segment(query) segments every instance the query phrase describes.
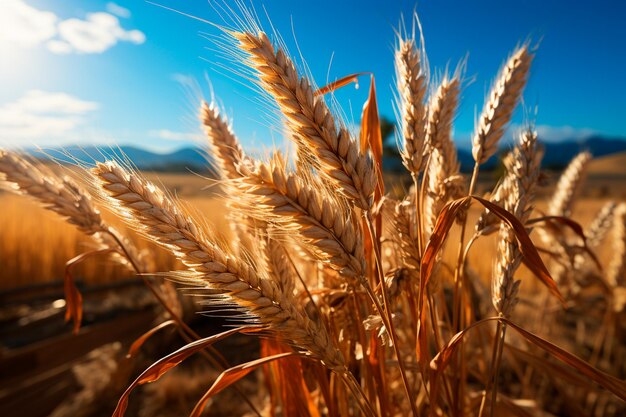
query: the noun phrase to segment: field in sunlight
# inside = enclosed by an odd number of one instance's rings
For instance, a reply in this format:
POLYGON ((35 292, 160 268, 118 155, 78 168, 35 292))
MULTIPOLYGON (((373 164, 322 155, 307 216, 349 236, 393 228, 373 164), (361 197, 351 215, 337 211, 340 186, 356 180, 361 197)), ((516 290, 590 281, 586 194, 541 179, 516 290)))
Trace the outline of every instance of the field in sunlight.
MULTIPOLYGON (((94 248, 93 241, 54 213, 44 209, 28 198, 0 191, 0 231, 0 257, 2 265, 0 272, 0 289, 4 290, 17 287, 63 280, 66 262, 78 255, 94 248)), ((218 232, 228 234, 228 228, 223 225, 223 204, 211 189, 204 189, 210 181, 191 174, 149 174, 149 178, 156 183, 160 183, 172 193, 201 212, 218 232)), ((75 270, 77 279, 90 284, 102 283, 133 277, 127 269, 107 260, 105 254, 82 262, 75 270)), ((135 235, 116 217, 105 212, 104 216, 110 223, 124 230, 126 235, 131 236, 140 249, 149 248, 158 271, 167 271, 177 268, 177 263, 172 255, 135 235)))
MULTIPOLYGON (((0 290, 40 283, 62 280, 66 261, 93 248, 94 244, 90 239, 67 223, 56 214, 42 208, 28 198, 0 191, 0 229, 2 233, 0 240, 0 255, 2 262, 0 290)), ((573 218, 583 226, 587 226, 604 203, 610 199, 623 200, 626 196, 625 175, 620 171, 621 161, 626 159, 626 155, 616 155, 593 161, 590 167, 590 176, 575 209, 573 218)), ((150 180, 159 184, 203 215, 218 232, 227 236, 230 232, 224 221, 225 211, 223 200, 216 192, 219 187, 207 179, 191 174, 152 174, 146 175, 150 180)), ((87 283, 103 283, 133 277, 127 270, 101 256, 85 261, 75 269, 77 277, 87 283)), ((130 232, 118 218, 105 212, 105 216, 109 222, 124 229, 127 234, 133 236, 139 248, 149 248, 160 272, 177 268, 177 263, 170 254, 130 232)), ((470 260, 479 275, 487 280, 491 274, 495 244, 493 239, 483 239, 478 241, 475 248, 470 254, 470 260)), ((546 198, 552 194, 554 183, 540 189, 537 210, 543 210, 546 198)), ((478 216, 480 208, 474 207, 469 216, 478 216)), ((458 235, 458 230, 453 229, 451 236, 458 235)), ((453 254, 448 251, 446 255, 452 260, 453 254)))

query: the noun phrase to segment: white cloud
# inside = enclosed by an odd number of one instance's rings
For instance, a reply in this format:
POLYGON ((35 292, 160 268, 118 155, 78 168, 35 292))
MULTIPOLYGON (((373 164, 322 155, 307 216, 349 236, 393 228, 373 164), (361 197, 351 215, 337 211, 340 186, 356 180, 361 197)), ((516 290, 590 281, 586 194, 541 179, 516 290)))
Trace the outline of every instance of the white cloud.
POLYGON ((47 42, 46 45, 49 51, 59 55, 63 55, 71 53, 73 49, 71 45, 64 41, 54 39, 47 42))
POLYGON ((118 18, 110 14, 102 12, 88 14, 86 20, 73 18, 62 21, 58 26, 59 36, 64 41, 71 47, 73 51, 80 53, 101 53, 112 47, 119 41, 127 41, 136 44, 140 44, 145 42, 145 36, 141 31, 135 30, 126 31, 120 25, 118 18))
POLYGON ((59 92, 47 92, 39 90, 31 90, 17 100, 0 106, 0 143, 11 145, 27 145, 41 141, 48 142, 61 139, 65 140, 70 139, 78 134, 77 130, 85 121, 87 114, 99 109, 98 103, 83 100, 68 94, 59 92))
POLYGON ((23 46, 35 46, 53 37, 57 33, 56 26, 58 18, 54 13, 45 11, 38 10, 28 5, 22 0, 2 0, 0 3, 0 41, 4 41, 13 42, 23 46))
POLYGON ((541 125, 536 127, 537 133, 539 139, 548 142, 557 142, 565 140, 572 140, 579 141, 587 138, 597 133, 595 130, 587 128, 576 128, 569 126, 553 126, 541 125))
POLYGON ((150 136, 162 139, 174 141, 199 141, 203 139, 202 135, 198 133, 188 132, 178 132, 165 129, 159 130, 153 130, 149 132, 150 136))
POLYGON ((57 54, 82 53, 101 53, 121 42, 128 42, 139 45, 145 42, 146 38, 144 33, 136 29, 127 30, 122 27, 118 18, 111 12, 121 16, 130 15, 129 11, 113 3, 108 3, 107 8, 111 13, 100 12, 87 14, 86 19, 72 18, 62 20, 53 12, 39 10, 27 4, 22 0, 1 0, 0 5, 0 41, 6 41, 25 46, 33 47, 44 44, 50 52, 57 54))
POLYGON ((110 13, 122 18, 130 18, 131 14, 130 10, 127 9, 115 3, 111 2, 109 2, 106 6, 106 10, 110 13))

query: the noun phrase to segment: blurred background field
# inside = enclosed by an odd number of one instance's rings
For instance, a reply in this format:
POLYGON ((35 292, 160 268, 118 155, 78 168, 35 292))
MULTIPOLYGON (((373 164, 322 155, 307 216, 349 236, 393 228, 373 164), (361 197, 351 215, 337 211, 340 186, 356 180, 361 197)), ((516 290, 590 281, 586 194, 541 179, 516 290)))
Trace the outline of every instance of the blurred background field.
MULTIPOLYGON (((0 271, 0 289, 4 290, 44 283, 58 282, 62 279, 66 261, 94 247, 88 238, 54 214, 42 208, 27 198, 0 191, 0 229, 2 233, 0 240, 0 257, 2 264, 0 271), (54 247, 54 251, 42 249, 54 247)), ((576 205, 573 218, 583 226, 587 226, 605 202, 609 200, 622 201, 626 199, 626 153, 618 153, 593 160, 580 198, 576 205)), ((158 184, 202 214, 216 232, 227 238, 230 231, 224 222, 225 210, 223 199, 219 194, 219 185, 215 181, 200 174, 185 173, 146 172, 147 178, 158 184)), ((99 284, 132 278, 126 269, 107 261, 106 256, 87 260, 76 269, 77 278, 87 284, 99 284)), ((135 236, 134 240, 140 248, 151 248, 158 271, 169 271, 180 267, 168 253, 135 236)), ((472 263, 487 281, 490 277, 492 263, 483 249, 490 250, 487 239, 476 244, 482 249, 472 251, 472 263)), ((544 207, 541 203, 550 197, 559 175, 558 171, 548 171, 538 195, 540 203, 536 208, 541 211, 544 207)), ((479 191, 490 189, 497 177, 496 173, 490 172, 483 175, 479 184, 479 191)), ((401 193, 404 188, 403 182, 408 178, 396 177, 389 188, 401 193)), ((105 217, 114 224, 124 228, 123 224, 115 217, 105 212, 105 217)), ((472 215, 477 216, 480 208, 474 207, 472 215)))
MULTIPOLYGON (((137 168, 143 175, 189 207, 197 220, 210 226, 210 240, 233 240, 223 189, 212 176, 206 135, 197 116, 201 97, 210 102, 214 93, 247 154, 256 158, 277 149, 289 153, 291 132, 284 136, 284 120, 248 78, 249 74, 228 60, 233 51, 223 51, 221 33, 202 19, 221 24, 238 13, 232 1, 182 0, 143 1, 0 0, 0 54, 9 63, 0 67, 0 150, 19 151, 55 170, 67 170, 89 190, 81 171, 70 167, 75 161, 103 161, 113 155, 137 168)), ((580 2, 527 0, 513 12, 501 2, 427 2, 333 1, 251 1, 264 21, 266 13, 281 41, 319 87, 362 70, 361 87, 345 86, 334 92, 333 110, 344 115, 346 127, 359 136, 359 111, 369 96, 369 74, 374 74, 382 138, 382 161, 387 193, 401 201, 412 181, 397 151, 399 142, 393 51, 398 29, 409 28, 414 11, 419 14, 428 53, 430 96, 446 70, 462 67, 460 101, 452 129, 460 170, 467 180, 475 163, 470 149, 478 113, 498 67, 515 45, 526 40, 535 55, 523 102, 514 113, 496 155, 482 165, 475 194, 485 195, 504 174, 503 155, 513 148, 517 132, 528 123, 535 129, 544 154, 533 218, 543 216, 564 167, 579 152, 588 150, 593 156, 571 218, 587 229, 608 200, 626 204, 626 79, 623 75, 626 5, 616 1, 580 2)), ((130 382, 151 364, 192 340, 180 328, 166 327, 150 337, 133 359, 125 357, 130 345, 146 331, 177 315, 201 338, 233 327, 232 311, 222 305, 210 310, 206 288, 193 290, 162 278, 169 271, 186 269, 171 253, 140 237, 114 215, 103 210, 103 217, 149 256, 152 275, 141 276, 112 261, 109 253, 88 257, 73 268, 71 276, 84 297, 82 327, 74 334, 65 314, 68 306, 64 289, 68 261, 95 248, 94 240, 26 197, 0 189, 0 416, 107 417, 130 382), (175 316, 166 314, 163 305, 175 308, 175 316)), ((516 321, 610 374, 625 375, 624 288, 607 298, 599 278, 560 307, 550 301, 538 281, 523 264, 516 277, 523 281, 516 321), (612 307, 621 303, 621 311, 612 315, 612 307)), ((618 417, 611 399, 579 375, 565 372, 556 381, 551 373, 528 372, 507 347, 508 376, 501 381, 521 404, 531 402, 529 392, 540 392, 538 406, 579 417, 598 405, 595 417, 618 417)), ((127 416, 185 416, 220 373, 206 356, 198 355, 157 381, 135 390, 127 416)), ((243 415, 251 411, 242 398, 268 410, 268 388, 272 382, 267 369, 250 374, 239 386, 244 396, 229 388, 210 401, 206 414, 221 416, 243 415)), ((467 274, 477 295, 489 299, 497 254, 498 233, 479 239, 469 253, 467 274)), ((264 356, 258 338, 238 335, 216 345, 232 365, 264 356)), ((454 225, 443 250, 441 276, 451 284, 461 227, 454 225)), ((607 269, 619 243, 607 236, 596 252, 601 268, 590 268, 600 275, 607 269)), ((535 230, 531 235, 550 271, 563 265, 535 230)), ((466 229, 472 229, 482 209, 476 204, 470 208, 466 229)), ((453 297, 450 284, 439 293, 444 308, 453 297)), ((537 371, 558 363, 536 355, 537 371)), ((311 277, 325 273, 326 263, 317 263, 311 277)), ((485 360, 478 371, 486 375, 485 360)), ((519 347, 509 333, 509 344, 519 347)), ((526 345, 531 356, 538 350, 526 345)))

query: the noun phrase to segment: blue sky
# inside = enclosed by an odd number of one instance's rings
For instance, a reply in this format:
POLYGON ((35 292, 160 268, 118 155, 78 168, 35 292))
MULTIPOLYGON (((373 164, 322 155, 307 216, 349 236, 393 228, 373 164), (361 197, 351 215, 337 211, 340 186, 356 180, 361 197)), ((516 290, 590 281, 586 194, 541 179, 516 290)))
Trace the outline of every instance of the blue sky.
MULTIPOLYGON (((263 148, 281 140, 268 126, 267 108, 257 105, 254 93, 220 66, 226 61, 217 54, 212 40, 201 33, 218 34, 211 26, 142 1, 55 0, 1 0, 0 7, 0 113, 0 146, 52 146, 73 144, 132 144, 165 151, 185 146, 200 138, 195 102, 179 80, 195 79, 208 94, 206 75, 234 121, 235 129, 246 147, 263 148)), ((537 124, 546 139, 579 138, 594 132, 626 137, 626 3, 618 0, 586 2, 521 0, 513 4, 494 0, 461 1, 338 1, 320 0, 313 2, 268 0, 254 3, 268 31, 263 6, 292 53, 297 51, 293 35, 318 85, 354 72, 368 71, 375 73, 381 113, 393 119, 392 96, 394 31, 402 14, 409 23, 414 8, 421 18, 432 71, 439 72, 468 56, 466 76, 460 111, 455 123, 455 135, 461 147, 467 145, 476 113, 482 108, 484 96, 504 59, 516 44, 529 38, 539 45, 525 96, 526 106, 538 106, 537 124)), ((350 122, 357 123, 366 97, 368 80, 364 77, 358 90, 351 86, 336 94, 350 122)), ((221 24, 220 16, 207 0, 156 0, 161 4, 221 24)), ((524 115, 519 111, 513 123, 521 123, 524 115)))

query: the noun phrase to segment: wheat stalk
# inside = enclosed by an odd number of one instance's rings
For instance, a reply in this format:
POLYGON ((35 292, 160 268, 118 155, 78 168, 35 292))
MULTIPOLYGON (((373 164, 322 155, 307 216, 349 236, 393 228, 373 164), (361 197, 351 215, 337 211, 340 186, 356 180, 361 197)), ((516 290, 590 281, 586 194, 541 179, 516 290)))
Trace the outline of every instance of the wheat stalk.
POLYGON ((151 271, 153 264, 128 238, 111 226, 105 223, 87 191, 68 176, 60 176, 40 164, 35 165, 26 159, 15 153, 0 150, 0 179, 10 191, 29 196, 34 199, 44 207, 58 214, 71 224, 97 242, 99 249, 113 249, 112 259, 118 263, 132 269, 139 265, 141 272, 151 271))
POLYGON ((611 287, 624 286, 626 285, 626 203, 620 203, 614 211, 612 233, 613 233, 612 258, 607 269, 606 275, 607 281, 611 287))
POLYGON ((615 212, 618 205, 613 201, 609 201, 601 208, 585 232, 588 247, 593 249, 599 247, 609 231, 613 222, 615 212))
MULTIPOLYGON (((490 196, 489 201, 502 207, 504 201, 509 189, 511 188, 511 181, 512 179, 510 174, 511 168, 510 164, 506 157, 504 163, 506 171, 504 176, 496 185, 490 196)), ((475 231, 480 234, 486 235, 496 230, 500 220, 494 213, 487 209, 484 209, 478 219, 475 226, 475 231)))
POLYGON ((533 55, 529 53, 527 45, 523 45, 511 55, 501 70, 490 92, 484 108, 480 116, 472 141, 473 146, 472 153, 477 164, 482 164, 495 154, 498 143, 502 136, 506 126, 509 122, 526 83, 529 70, 533 55))
POLYGON ((212 152, 210 154, 217 168, 220 178, 225 179, 232 179, 240 177, 236 167, 247 158, 227 119, 221 115, 215 102, 208 104, 204 101, 201 102, 200 118, 205 130, 210 148, 212 152))
POLYGON ((587 166, 591 159, 591 155, 588 151, 583 151, 574 158, 563 172, 558 182, 555 193, 548 206, 548 214, 554 216, 570 216, 576 198, 581 189, 582 184, 585 176, 587 166))
POLYGON ((293 294, 295 287, 295 280, 296 272, 285 247, 283 242, 274 237, 274 230, 270 228, 268 231, 268 238, 259 240, 262 244, 262 252, 264 263, 268 276, 272 277, 279 285, 284 293, 289 294, 293 294))
MULTIPOLYGON (((519 143, 513 152, 512 163, 508 174, 509 179, 503 203, 503 207, 523 223, 527 220, 532 209, 531 202, 534 196, 534 190, 540 170, 540 153, 536 151, 537 141, 537 135, 532 129, 528 129, 520 135, 519 143)), ((514 275, 522 260, 522 256, 517 240, 513 231, 507 224, 501 223, 498 238, 498 247, 492 282, 492 302, 497 312, 508 318, 518 301, 517 295, 521 281, 515 281, 514 275)))
POLYGON ((372 160, 367 154, 361 154, 346 128, 337 129, 335 119, 321 96, 316 96, 309 80, 305 77, 299 75, 292 62, 281 49, 275 50, 266 34, 260 31, 257 35, 247 32, 233 32, 232 34, 237 40, 241 49, 249 54, 245 63, 257 71, 262 88, 274 97, 292 132, 299 150, 298 156, 309 155, 308 161, 316 165, 320 172, 359 208, 367 210, 371 207, 376 181, 376 177, 372 160))
POLYGON ((415 201, 406 197, 404 201, 398 202, 394 205, 392 218, 394 229, 393 239, 398 243, 403 265, 410 268, 414 271, 419 271, 421 259, 421 255, 416 245, 417 239, 417 231, 413 223, 415 216, 415 201))
POLYGON ((284 163, 281 158, 274 158, 269 165, 257 162, 254 168, 245 171, 245 175, 240 182, 242 193, 242 206, 247 207, 251 216, 274 223, 284 230, 296 230, 306 245, 317 258, 327 263, 346 277, 362 278, 365 270, 362 232, 351 213, 328 193, 324 192, 325 188, 321 183, 316 187, 311 183, 312 179, 305 181, 293 174, 286 173, 284 163))
MULTIPOLYGON (((618 205, 613 201, 609 201, 601 208, 594 218, 592 222, 585 231, 586 244, 589 249, 595 249, 599 247, 612 227, 615 212, 618 205)), ((591 269, 587 263, 588 257, 583 253, 576 253, 573 260, 572 271, 580 275, 591 269)), ((563 265, 561 269, 567 269, 563 265)), ((559 272, 562 274, 567 271, 559 272)))
POLYGON ((101 218, 100 213, 94 205, 88 195, 68 177, 61 178, 46 169, 42 165, 36 166, 16 153, 0 150, 0 171, 1 177, 8 189, 19 194, 27 195, 35 199, 46 208, 55 212, 64 218, 69 223, 74 225, 81 231, 88 235, 92 235, 95 233, 105 231, 105 227, 101 218))
POLYGON ((427 147, 430 151, 429 161, 427 167, 426 190, 423 206, 425 223, 425 232, 427 240, 431 233, 441 210, 449 199, 457 197, 460 193, 462 178, 459 173, 459 164, 457 160, 456 148, 451 137, 452 122, 457 108, 460 85, 458 78, 449 79, 444 77, 429 101, 426 134, 427 147))
POLYGON ((262 275, 247 261, 234 257, 225 249, 208 239, 206 233, 182 208, 159 189, 133 172, 128 172, 116 163, 110 161, 105 163, 98 163, 92 172, 101 186, 107 203, 116 211, 125 217, 130 225, 144 236, 174 253, 190 270, 193 274, 178 274, 179 279, 190 285, 220 290, 237 305, 246 309, 278 337, 308 351, 321 360, 331 369, 344 372, 343 358, 322 326, 309 319, 298 307, 293 296, 282 291, 276 282, 262 275))
POLYGON ((398 104, 404 142, 404 148, 401 153, 404 165, 414 176, 419 174, 423 165, 426 133, 425 128, 425 117, 426 113, 423 101, 427 83, 425 72, 421 70, 420 55, 413 39, 404 40, 400 37, 398 47, 395 53, 395 63, 397 83, 397 88, 399 96, 398 104))

